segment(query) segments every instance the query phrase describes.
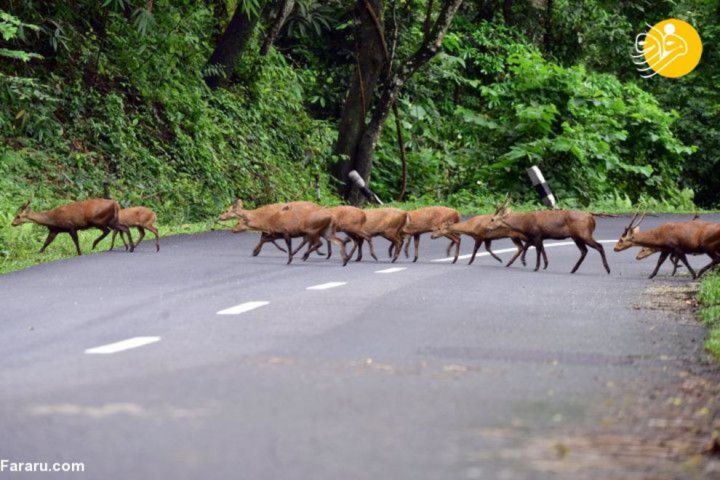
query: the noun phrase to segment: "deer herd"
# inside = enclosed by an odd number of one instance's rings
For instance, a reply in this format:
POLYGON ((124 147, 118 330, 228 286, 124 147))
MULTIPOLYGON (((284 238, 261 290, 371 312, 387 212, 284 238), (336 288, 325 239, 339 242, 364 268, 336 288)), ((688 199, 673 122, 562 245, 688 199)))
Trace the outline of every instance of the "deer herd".
MULTIPOLYGON (((356 261, 361 261, 363 244, 367 242, 371 257, 377 260, 373 242, 373 237, 381 237, 391 242, 387 254, 395 263, 403 249, 408 258, 411 241, 414 245, 414 262, 418 260, 420 235, 430 233, 433 239, 444 237, 451 241, 446 250, 449 257, 454 247, 453 264, 458 259, 462 234, 472 238, 474 245, 469 264, 473 262, 482 244, 491 256, 501 261, 491 250, 492 240, 509 238, 518 250, 506 265, 510 266, 520 257, 524 266, 528 248, 534 247, 536 251, 535 271, 549 266, 543 242, 547 239, 572 239, 580 251, 580 256, 570 273, 575 273, 583 262, 590 247, 599 253, 604 269, 611 273, 603 247, 593 236, 596 225, 595 216, 590 213, 568 210, 547 210, 524 213, 512 213, 507 200, 497 208, 494 214, 478 215, 462 222, 459 212, 451 208, 436 206, 407 211, 396 208, 362 209, 350 206, 325 207, 306 201, 276 203, 247 210, 239 199, 220 215, 219 220, 238 219, 231 232, 256 231, 261 232, 260 241, 253 250, 253 256, 257 256, 265 243, 272 243, 288 255, 288 265, 303 247, 307 246, 302 258, 306 261, 313 252, 321 255, 322 240, 326 240, 327 258, 331 257, 333 243, 338 247, 344 266, 357 253, 356 261), (292 238, 302 238, 300 245, 293 249, 292 238), (347 246, 351 241, 352 248, 348 254, 347 246), (277 241, 284 241, 285 247, 279 245, 277 241)), ((116 201, 107 199, 92 199, 67 204, 48 211, 36 212, 30 210, 30 201, 23 205, 12 222, 13 226, 31 222, 48 227, 48 235, 40 251, 42 253, 59 233, 68 233, 81 256, 77 231, 98 228, 103 233, 93 242, 92 249, 112 231, 111 250, 118 232, 126 249, 132 252, 148 230, 154 234, 157 252, 160 248, 155 212, 145 207, 121 208, 116 201), (135 244, 129 230, 133 226, 141 233, 135 244)), ((646 215, 635 214, 613 249, 617 252, 633 247, 641 247, 637 260, 659 253, 658 263, 649 278, 654 277, 669 256, 674 265, 673 276, 681 261, 695 279, 720 263, 720 224, 701 221, 696 218, 690 221, 667 223, 641 233, 639 227, 646 215), (711 261, 696 274, 686 259, 688 254, 709 256, 711 261)))

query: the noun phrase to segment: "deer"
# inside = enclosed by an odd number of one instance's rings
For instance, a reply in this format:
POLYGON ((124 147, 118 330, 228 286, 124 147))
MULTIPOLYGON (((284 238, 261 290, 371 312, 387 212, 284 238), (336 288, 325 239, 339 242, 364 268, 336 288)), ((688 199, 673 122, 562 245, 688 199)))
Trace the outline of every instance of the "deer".
MULTIPOLYGON (((258 214, 267 215, 269 216, 280 211, 288 205, 309 208, 322 208, 313 202, 301 201, 296 202, 270 204, 257 208, 258 214)), ((254 248, 252 253, 253 257, 259 255, 265 243, 271 243, 280 250, 287 253, 286 249, 276 243, 277 240, 283 239, 283 235, 275 233, 261 232, 260 242, 254 248)), ((235 218, 239 218, 236 211, 243 210, 243 204, 242 200, 238 199, 219 216, 219 220, 223 221, 235 218)), ((239 223, 231 230, 236 233, 247 230, 248 229, 242 227, 243 220, 239 220, 239 223)))
POLYGON ((480 246, 484 244, 486 249, 490 255, 502 264, 502 260, 491 250, 492 239, 510 238, 517 248, 517 253, 511 258, 506 267, 510 266, 515 262, 518 257, 522 256, 521 260, 523 265, 526 265, 525 256, 527 248, 523 242, 527 242, 527 238, 522 234, 514 231, 507 227, 502 226, 493 230, 489 230, 488 227, 493 215, 478 215, 467 220, 455 223, 450 222, 446 222, 439 225, 433 230, 431 237, 434 239, 451 234, 459 235, 463 234, 472 237, 475 242, 472 255, 468 265, 473 263, 480 246))
MULTIPOLYGON (((363 210, 356 207, 348 206, 339 206, 321 209, 326 213, 330 215, 333 219, 333 225, 335 230, 347 234, 347 240, 342 242, 345 244, 348 240, 352 240, 354 244, 349 256, 352 257, 356 249, 361 245, 360 241, 367 241, 369 245, 371 255, 376 261, 377 259, 370 236, 364 227, 367 218, 366 214, 363 210)), ((303 261, 307 259, 310 253, 317 250, 321 245, 319 237, 312 241, 308 241, 310 247, 303 257, 303 261)), ((332 252, 331 245, 328 241, 328 251, 327 258, 330 259, 332 252)), ((296 250, 296 253, 303 245, 296 250)))
MULTIPOLYGON (((154 225, 157 219, 156 215, 150 208, 139 206, 121 209, 119 212, 119 223, 129 228, 134 227, 138 229, 140 235, 136 243, 137 246, 144 238, 146 229, 153 233, 156 239, 156 252, 160 251, 159 236, 158 228, 154 225)), ((114 230, 112 233, 110 250, 113 250, 118 231, 114 230)), ((127 251, 128 246, 125 241, 123 232, 119 232, 121 240, 127 251)))
POLYGON ((526 237, 530 246, 536 247, 536 266, 534 271, 538 271, 540 267, 540 257, 544 259, 544 270, 549 265, 543 243, 544 239, 563 239, 570 238, 574 241, 581 253, 581 256, 571 271, 573 275, 583 262, 588 252, 588 246, 598 251, 602 259, 603 266, 609 275, 610 269, 602 245, 593 238, 596 222, 593 214, 584 212, 569 210, 548 210, 523 213, 512 213, 506 203, 499 208, 490 221, 489 230, 495 230, 504 226, 526 237))
MULTIPOLYGON (((245 210, 241 200, 237 200, 234 211, 237 217, 244 221, 238 223, 231 231, 236 232, 252 229, 262 231, 274 237, 281 236, 286 242, 288 257, 287 265, 291 263, 295 254, 307 243, 313 246, 320 243, 320 237, 335 243, 340 246, 343 260, 345 266, 349 258, 346 252, 344 243, 336 235, 336 229, 333 216, 323 208, 309 202, 293 202, 284 206, 278 210, 260 208, 253 210, 245 210), (292 237, 304 237, 303 243, 293 252, 291 241, 292 237)), ((305 261, 313 250, 308 249, 303 258, 305 261)))
POLYGON ((59 233, 68 233, 74 242, 78 256, 82 255, 77 234, 78 231, 93 228, 99 228, 103 233, 93 242, 93 248, 112 231, 119 231, 127 233, 130 245, 129 251, 133 252, 135 246, 128 228, 119 222, 119 205, 116 201, 107 199, 91 199, 71 203, 57 207, 51 210, 35 212, 30 210, 31 200, 27 201, 19 210, 12 222, 12 226, 18 226, 22 224, 32 222, 48 228, 48 235, 39 253, 43 253, 54 240, 59 233))
MULTIPOLYGON (((408 220, 408 214, 403 210, 396 208, 371 208, 364 210, 366 217, 364 228, 365 232, 371 237, 380 236, 391 242, 388 253, 394 264, 402 250, 403 238, 402 230, 408 220)), ((358 253, 356 261, 362 261, 362 248, 364 239, 360 238, 358 244, 358 253)))
POLYGON ((635 246, 648 248, 660 251, 660 256, 655 268, 649 277, 651 279, 655 277, 662 265, 670 255, 677 257, 685 266, 694 278, 701 276, 707 271, 720 263, 720 225, 712 223, 693 220, 684 222, 675 222, 667 223, 641 233, 639 226, 646 216, 638 212, 633 217, 616 244, 614 250, 619 252, 635 246), (711 257, 711 262, 697 273, 692 269, 687 260, 686 254, 706 254, 711 257))
MULTIPOLYGON (((424 233, 430 233, 437 227, 446 223, 456 223, 460 221, 460 216, 457 210, 447 207, 436 206, 422 208, 408 212, 407 222, 402 231, 404 237, 408 237, 405 246, 405 256, 409 257, 410 236, 414 241, 414 257, 413 262, 417 262, 419 255, 419 245, 420 235, 424 233)), ((456 263, 459 255, 460 245, 460 235, 449 232, 445 237, 451 240, 446 253, 449 257, 453 244, 456 248, 454 259, 452 263, 456 263)))

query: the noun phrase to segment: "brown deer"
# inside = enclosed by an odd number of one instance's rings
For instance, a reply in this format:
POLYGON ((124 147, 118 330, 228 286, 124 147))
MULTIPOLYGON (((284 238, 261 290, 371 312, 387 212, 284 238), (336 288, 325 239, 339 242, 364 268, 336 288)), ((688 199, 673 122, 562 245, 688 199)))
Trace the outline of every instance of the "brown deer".
MULTIPOLYGON (((403 235, 402 230, 408 220, 408 214, 403 210, 395 208, 372 208, 370 209, 364 209, 366 216, 364 227, 365 232, 371 237, 380 236, 391 242, 389 249, 388 256, 392 258, 392 264, 396 261, 402 249, 403 239, 403 235)), ((358 244, 358 254, 356 261, 362 261, 362 248, 364 239, 360 238, 358 244)))
MULTIPOLYGON (((460 216, 457 210, 446 207, 435 206, 422 208, 408 212, 408 220, 402 231, 407 240, 405 247, 405 256, 409 257, 410 236, 414 241, 414 251, 415 253, 413 262, 417 261, 419 257, 419 245, 420 235, 424 233, 430 233, 437 227, 443 224, 450 223, 456 223, 460 221, 460 216)), ((456 248, 455 256, 452 263, 456 263, 459 255, 460 245, 460 235, 449 232, 445 237, 451 240, 451 242, 447 249, 448 257, 453 244, 456 248)))
MULTIPOLYGON (((335 235, 336 231, 333 215, 314 204, 306 205, 293 203, 286 205, 277 212, 261 208, 253 210, 246 210, 242 208, 242 201, 236 202, 235 214, 244 222, 239 222, 233 229, 233 233, 250 229, 259 230, 273 236, 282 236, 286 243, 288 256, 288 265, 292 262, 293 257, 307 242, 312 246, 320 242, 320 237, 335 243, 341 247, 341 253, 345 266, 349 258, 342 241, 335 235), (296 251, 292 251, 291 239, 295 237, 304 237, 303 241, 296 251)), ((303 258, 305 261, 313 250, 308 249, 303 258)))
POLYGON ((43 253, 47 247, 51 244, 59 233, 68 233, 74 242, 78 255, 82 255, 79 244, 77 231, 95 228, 101 229, 102 233, 93 243, 93 248, 112 231, 120 231, 128 234, 131 253, 135 248, 128 228, 119 222, 119 205, 116 201, 105 199, 91 199, 67 204, 48 211, 34 212, 30 210, 30 201, 26 202, 20 209, 12 222, 13 227, 25 223, 32 222, 47 227, 49 231, 46 240, 39 253, 43 253))
MULTIPOLYGON (((651 248, 647 247, 643 247, 636 256, 636 260, 640 261, 661 251, 660 249, 651 248)), ((675 276, 679 267, 680 259, 676 256, 671 253, 669 257, 673 266, 673 270, 671 276, 675 276)))
POLYGON ((619 252, 635 246, 646 247, 660 251, 660 256, 654 270, 648 278, 654 278, 662 265, 670 255, 674 255, 683 263, 694 278, 700 276, 720 262, 720 225, 712 223, 694 220, 683 222, 670 222, 641 233, 639 226, 645 218, 645 213, 638 220, 639 212, 631 220, 613 249, 619 252), (711 257, 711 263, 706 266, 697 274, 688 263, 686 254, 706 254, 711 257))
POLYGON ((589 246, 600 253, 605 270, 610 274, 610 269, 602 245, 593 238, 596 223, 593 215, 589 213, 569 210, 548 210, 523 213, 512 213, 509 207, 505 205, 500 207, 491 220, 488 228, 491 230, 506 227, 525 236, 531 246, 536 246, 536 266, 535 271, 539 271, 541 254, 544 261, 544 269, 549 265, 543 244, 544 239, 561 239, 572 238, 582 254, 570 273, 575 273, 586 257, 589 246))
MULTIPOLYGON (((160 251, 159 238, 159 233, 156 226, 154 225, 157 219, 156 214, 150 209, 146 207, 138 206, 119 210, 119 223, 129 228, 134 227, 138 229, 140 235, 135 244, 138 245, 144 238, 146 229, 153 233, 156 239, 156 252, 160 251)), ((112 234, 110 250, 113 250, 116 236, 118 231, 114 230, 112 234)), ((124 234, 119 231, 121 240, 126 250, 128 248, 124 238, 124 234)))
POLYGON ((488 228, 493 215, 478 215, 467 220, 455 223, 449 222, 444 223, 436 227, 432 233, 432 238, 434 239, 451 234, 461 235, 462 234, 472 237, 475 241, 472 255, 468 265, 473 263, 480 246, 484 244, 486 249, 490 255, 498 261, 503 262, 500 258, 492 252, 491 247, 492 239, 510 238, 517 248, 517 252, 506 265, 508 267, 512 265, 516 259, 522 255, 522 264, 525 265, 525 254, 527 250, 523 242, 528 242, 525 236, 506 227, 502 226, 493 230, 489 230, 488 228))
MULTIPOLYGON (((368 241, 372 258, 377 260, 371 240, 371 236, 367 232, 364 227, 366 220, 366 213, 362 210, 356 207, 348 206, 339 206, 335 207, 324 208, 323 211, 333 217, 333 226, 335 230, 346 234, 349 240, 353 240, 354 245, 348 257, 352 257, 356 249, 360 245, 360 241, 368 241)), ((310 253, 317 250, 321 245, 319 237, 314 241, 309 243, 309 248, 303 257, 305 261, 310 253)), ((327 259, 331 257, 332 252, 330 243, 328 243, 328 250, 327 259)))
MULTIPOLYGON (((290 202, 276 203, 263 206, 256 209, 258 214, 270 216, 280 211, 287 206, 291 206, 309 208, 322 208, 312 202, 299 201, 297 202, 290 202)), ((280 250, 287 253, 287 250, 276 243, 277 240, 283 239, 283 235, 277 233, 261 232, 260 240, 253 250, 252 256, 258 256, 262 248, 265 243, 271 243, 280 250)), ((243 202, 238 198, 229 208, 219 216, 219 220, 223 221, 239 217, 235 210, 243 210, 243 202)), ((235 233, 248 230, 242 226, 243 220, 240 220, 238 224, 231 230, 235 233)))

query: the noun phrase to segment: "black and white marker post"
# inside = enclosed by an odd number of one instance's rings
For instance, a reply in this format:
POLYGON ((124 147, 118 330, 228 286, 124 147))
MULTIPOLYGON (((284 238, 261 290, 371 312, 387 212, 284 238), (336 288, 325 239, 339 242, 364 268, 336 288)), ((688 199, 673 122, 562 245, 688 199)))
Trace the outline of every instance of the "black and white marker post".
POLYGON ((376 194, 369 189, 363 179, 360 175, 355 169, 349 172, 348 176, 350 180, 360 191, 368 200, 377 202, 378 204, 382 205, 383 203, 376 194))
POLYGON ((545 179, 540 169, 536 166, 533 166, 526 170, 531 180, 533 185, 540 196, 544 205, 550 208, 556 208, 556 200, 545 179))

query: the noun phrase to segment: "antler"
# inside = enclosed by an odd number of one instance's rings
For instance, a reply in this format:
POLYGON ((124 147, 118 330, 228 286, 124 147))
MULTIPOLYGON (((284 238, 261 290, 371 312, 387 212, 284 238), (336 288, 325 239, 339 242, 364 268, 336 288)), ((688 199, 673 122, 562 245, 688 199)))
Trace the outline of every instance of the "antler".
POLYGON ((642 216, 641 216, 639 221, 635 222, 635 221, 638 217, 640 214, 639 210, 633 217, 630 222, 627 228, 628 231, 640 225, 640 224, 644 219, 646 215, 646 212, 643 212, 642 216))

